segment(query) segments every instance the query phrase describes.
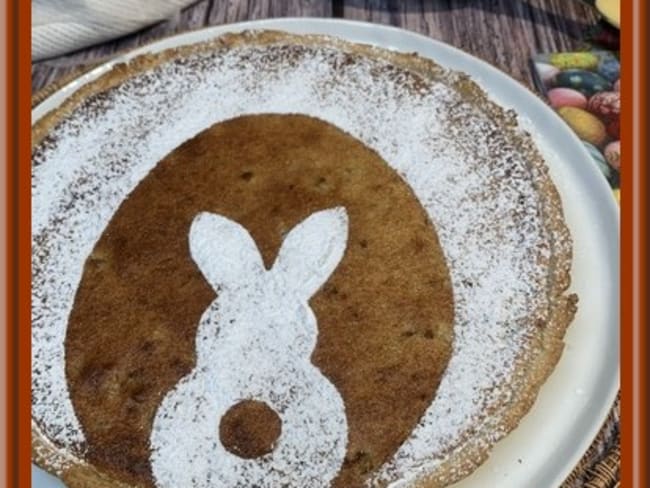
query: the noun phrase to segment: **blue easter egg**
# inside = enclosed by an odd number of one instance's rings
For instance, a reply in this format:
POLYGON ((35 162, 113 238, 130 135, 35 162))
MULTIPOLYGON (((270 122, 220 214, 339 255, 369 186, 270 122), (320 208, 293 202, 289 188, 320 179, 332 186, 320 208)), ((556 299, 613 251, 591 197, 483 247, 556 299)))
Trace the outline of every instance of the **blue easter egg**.
POLYGON ((589 97, 598 92, 603 91, 610 91, 613 85, 604 77, 596 73, 584 70, 574 69, 570 69, 560 72, 555 78, 555 86, 562 87, 571 88, 580 92, 589 97))
POLYGON ((597 69, 598 73, 611 82, 615 82, 619 78, 620 72, 620 61, 613 56, 602 57, 597 69))

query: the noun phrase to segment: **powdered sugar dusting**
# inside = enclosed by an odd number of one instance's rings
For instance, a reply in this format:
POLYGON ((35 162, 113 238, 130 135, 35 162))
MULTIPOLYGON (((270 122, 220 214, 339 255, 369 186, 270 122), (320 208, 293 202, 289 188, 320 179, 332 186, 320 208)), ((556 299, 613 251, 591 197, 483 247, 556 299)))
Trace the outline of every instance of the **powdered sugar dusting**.
MULTIPOLYGON (((395 483, 397 487, 436 468, 478 428, 490 428, 490 407, 512 394, 514 361, 527 347, 534 326, 530 310, 545 316, 546 275, 538 263, 548 255, 550 237, 540 225, 537 191, 532 184, 525 155, 506 139, 490 116, 476 109, 451 86, 455 75, 449 75, 444 82, 425 82, 395 70, 379 59, 352 57, 335 47, 282 45, 259 47, 245 45, 166 63, 84 103, 37 148, 33 157, 33 199, 32 414, 41 430, 56 443, 79 454, 83 452, 84 436, 73 409, 66 383, 64 344, 67 322, 86 259, 120 203, 165 155, 199 132, 222 120, 253 113, 300 113, 316 117, 341 128, 377 151, 409 184, 435 224, 450 268, 455 300, 454 352, 435 399, 410 437, 369 484, 395 483)), ((328 483, 303 482, 308 470, 291 472, 290 485, 316 487, 328 483)), ((178 461, 171 469, 182 471, 187 467, 178 461)), ((503 433, 492 430, 495 441, 503 433)))
POLYGON ((261 256, 249 233, 238 224, 222 216, 204 213, 196 217, 190 231, 190 247, 193 259, 218 296, 201 317, 197 333, 197 366, 166 395, 156 413, 151 436, 151 465, 157 484, 163 488, 191 487, 236 486, 246 479, 246 485, 272 488, 285 485, 294 477, 293 486, 328 485, 339 471, 345 456, 347 441, 347 424, 343 401, 337 390, 309 360, 318 336, 316 319, 307 302, 333 272, 343 255, 347 242, 347 214, 343 208, 316 212, 288 233, 272 269, 265 270, 261 256), (219 421, 229 408, 241 400, 263 401, 281 417, 282 433, 273 451, 257 459, 244 459, 230 453, 214 435, 219 421))

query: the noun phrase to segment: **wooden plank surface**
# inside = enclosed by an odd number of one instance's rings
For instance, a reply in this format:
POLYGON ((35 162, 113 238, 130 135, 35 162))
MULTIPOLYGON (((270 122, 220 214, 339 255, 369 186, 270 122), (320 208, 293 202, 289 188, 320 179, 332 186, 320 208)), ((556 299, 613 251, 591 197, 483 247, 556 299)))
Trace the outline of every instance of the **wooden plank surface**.
POLYGON ((594 9, 577 0, 201 0, 166 21, 122 38, 85 49, 75 53, 32 64, 32 90, 36 91, 82 66, 96 63, 117 53, 172 34, 202 27, 246 20, 287 16, 340 17, 397 26, 424 34, 460 48, 491 63, 525 84, 532 86, 528 62, 531 54, 539 52, 578 49, 584 45, 585 30, 598 21, 594 9))
POLYGON ((355 19, 398 26, 427 35, 457 47, 489 62, 527 85, 533 86, 528 63, 531 55, 540 52, 570 50, 582 47, 586 29, 596 23, 597 18, 592 8, 575 0, 509 0, 477 1, 455 0, 440 1, 430 0, 344 0, 342 13, 345 18, 355 19))

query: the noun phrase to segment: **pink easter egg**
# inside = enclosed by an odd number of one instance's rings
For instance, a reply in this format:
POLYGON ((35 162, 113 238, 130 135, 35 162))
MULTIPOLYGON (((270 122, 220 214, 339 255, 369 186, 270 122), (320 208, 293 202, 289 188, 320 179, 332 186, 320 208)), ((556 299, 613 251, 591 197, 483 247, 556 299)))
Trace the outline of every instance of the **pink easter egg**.
POLYGON ((587 105, 587 98, 583 94, 576 90, 560 87, 562 88, 555 88, 548 91, 547 94, 550 104, 555 108, 564 107, 568 107, 585 108, 587 105))
POLYGON ((606 159, 611 167, 615 168, 616 170, 620 170, 620 141, 615 141, 610 143, 605 147, 604 154, 606 159))
POLYGON ((616 117, 620 114, 620 92, 600 92, 593 95, 589 100, 587 107, 589 111, 607 120, 616 117))

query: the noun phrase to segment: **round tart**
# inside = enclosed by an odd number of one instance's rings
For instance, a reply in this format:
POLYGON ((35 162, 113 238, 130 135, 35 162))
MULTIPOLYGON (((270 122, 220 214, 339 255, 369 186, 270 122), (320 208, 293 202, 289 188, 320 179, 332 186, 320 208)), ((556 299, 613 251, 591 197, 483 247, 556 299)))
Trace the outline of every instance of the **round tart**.
POLYGON ((464 74, 447 71, 427 59, 324 37, 257 31, 222 36, 212 42, 141 56, 88 84, 33 126, 32 379, 33 459, 74 487, 134 486, 181 487, 319 487, 446 486, 468 475, 486 459, 492 446, 518 424, 561 355, 564 333, 575 312, 576 296, 567 294, 572 247, 558 195, 531 138, 518 127, 514 116, 496 105, 464 74))

